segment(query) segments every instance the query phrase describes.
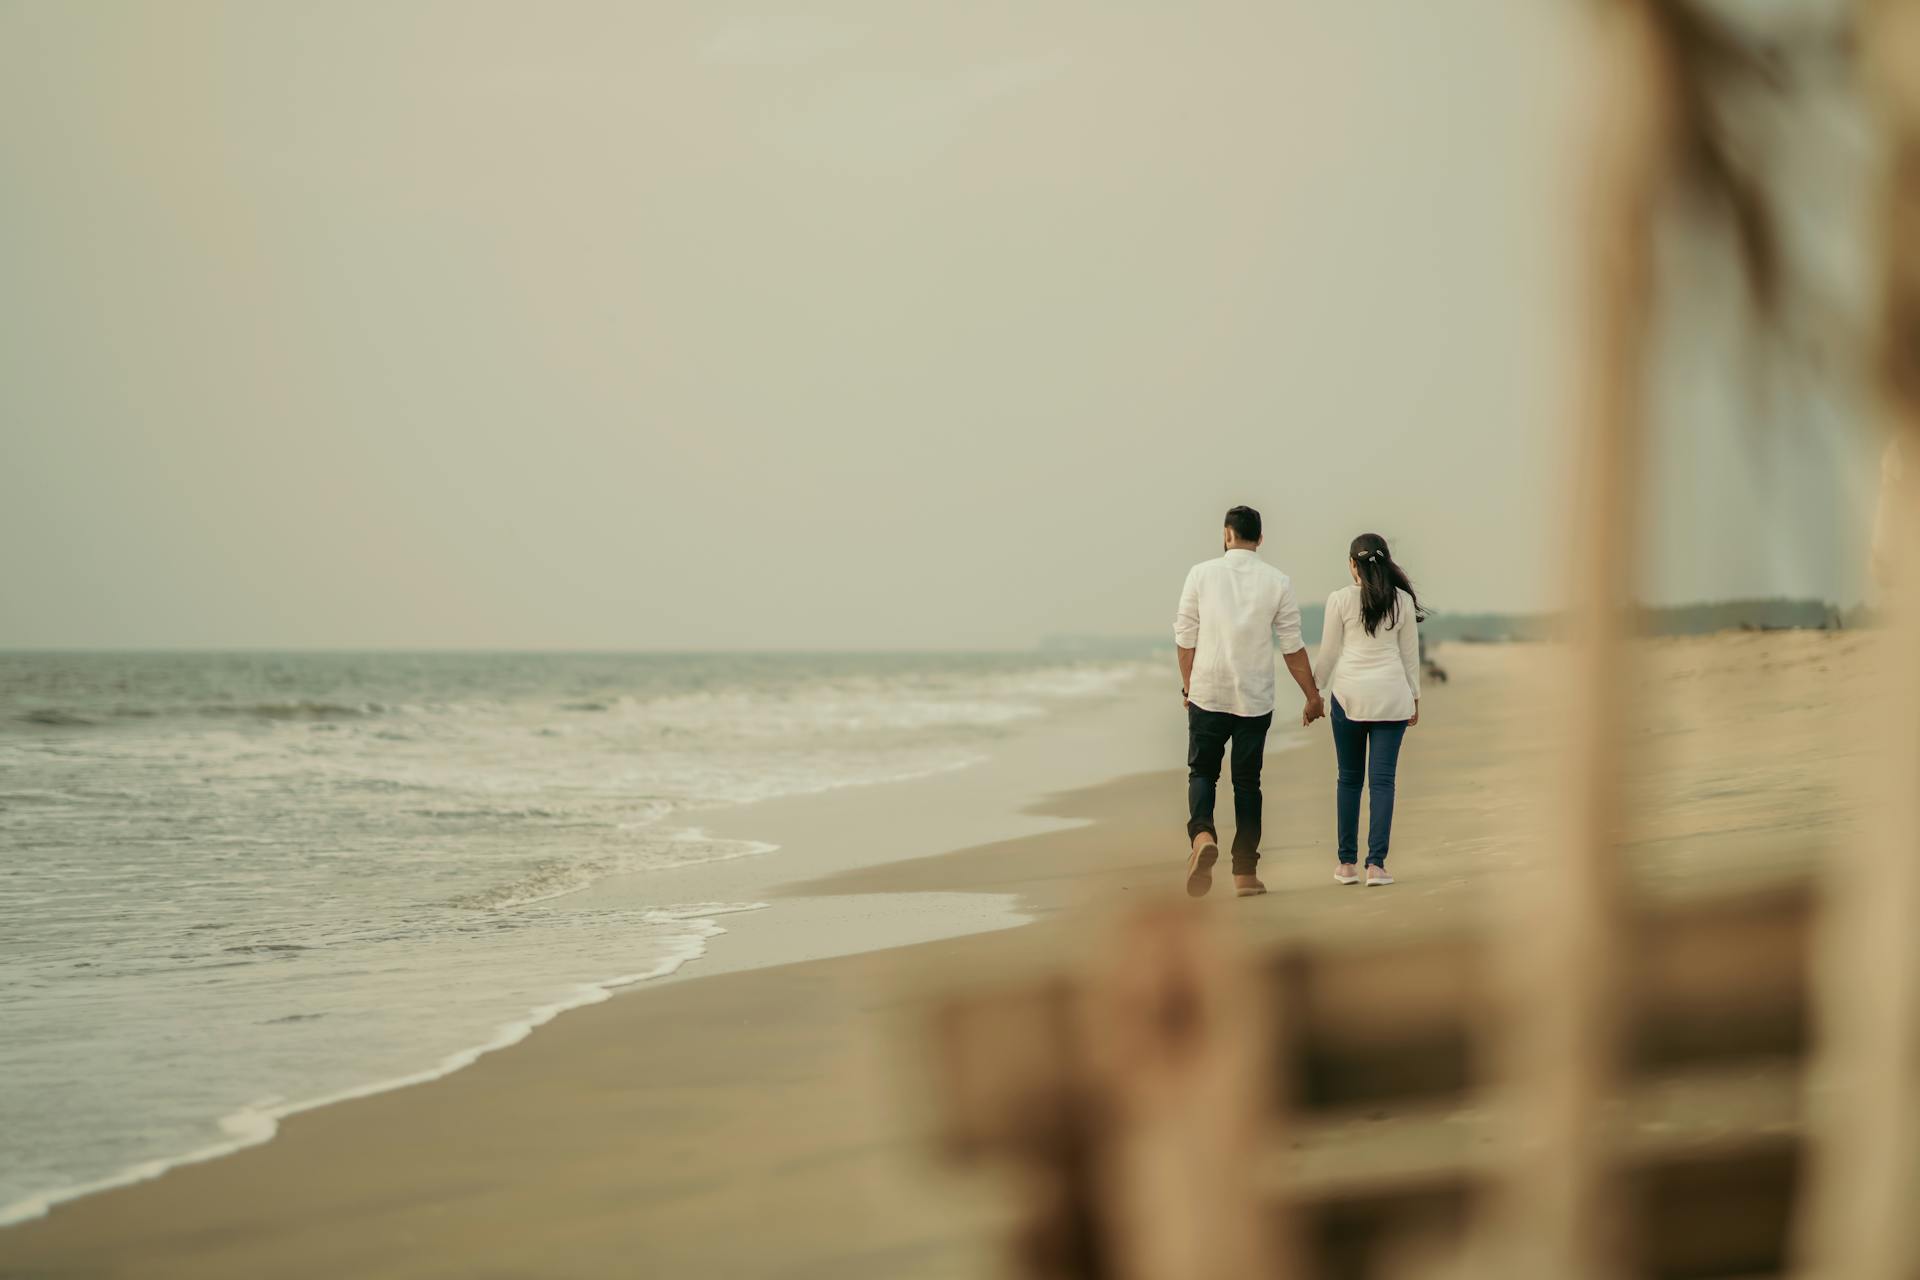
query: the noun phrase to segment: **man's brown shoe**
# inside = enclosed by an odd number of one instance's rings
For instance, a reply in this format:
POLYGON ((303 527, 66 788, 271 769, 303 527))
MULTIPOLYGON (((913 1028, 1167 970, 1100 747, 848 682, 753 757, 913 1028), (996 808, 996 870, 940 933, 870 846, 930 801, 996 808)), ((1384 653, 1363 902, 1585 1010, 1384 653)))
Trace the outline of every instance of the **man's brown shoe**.
POLYGON ((1239 897, 1259 896, 1266 893, 1267 889, 1257 876, 1252 874, 1241 875, 1237 873, 1234 877, 1235 895, 1239 897))
POLYGON ((1196 845, 1191 851, 1187 864, 1186 891, 1189 897, 1198 898, 1205 896, 1210 890, 1212 869, 1219 856, 1218 845, 1210 839, 1196 845))

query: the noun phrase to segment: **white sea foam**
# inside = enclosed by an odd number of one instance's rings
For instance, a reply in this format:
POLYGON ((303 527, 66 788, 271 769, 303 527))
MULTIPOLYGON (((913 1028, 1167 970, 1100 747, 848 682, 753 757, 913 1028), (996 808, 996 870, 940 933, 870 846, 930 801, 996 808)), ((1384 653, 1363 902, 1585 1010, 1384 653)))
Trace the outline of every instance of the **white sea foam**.
POLYGON ((0 1207, 0 1228, 44 1216, 53 1206, 94 1193, 153 1179, 172 1169, 221 1157, 268 1141, 277 1133, 280 1120, 304 1111, 437 1080, 474 1063, 484 1055, 519 1043, 535 1030, 562 1013, 607 1000, 617 989, 666 976, 706 952, 708 940, 726 931, 711 921, 712 916, 763 909, 766 903, 690 904, 645 913, 649 923, 704 925, 675 943, 667 954, 646 970, 573 986, 565 994, 496 1029, 486 1041, 450 1054, 425 1069, 292 1102, 268 1099, 232 1112, 217 1120, 223 1139, 180 1154, 140 1161, 98 1179, 31 1194, 0 1207))

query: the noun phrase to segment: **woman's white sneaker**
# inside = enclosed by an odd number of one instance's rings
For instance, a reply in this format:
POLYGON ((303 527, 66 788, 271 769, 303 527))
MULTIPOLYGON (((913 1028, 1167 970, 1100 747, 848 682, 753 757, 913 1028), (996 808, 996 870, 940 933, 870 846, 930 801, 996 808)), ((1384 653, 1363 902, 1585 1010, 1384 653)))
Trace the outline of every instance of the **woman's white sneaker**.
POLYGON ((1367 870, 1367 876, 1366 883, 1368 887, 1391 885, 1395 882, 1392 876, 1387 873, 1383 867, 1369 866, 1367 870))
POLYGON ((1336 882, 1345 885, 1350 885, 1358 882, 1360 878, 1354 863, 1338 863, 1334 878, 1336 882))

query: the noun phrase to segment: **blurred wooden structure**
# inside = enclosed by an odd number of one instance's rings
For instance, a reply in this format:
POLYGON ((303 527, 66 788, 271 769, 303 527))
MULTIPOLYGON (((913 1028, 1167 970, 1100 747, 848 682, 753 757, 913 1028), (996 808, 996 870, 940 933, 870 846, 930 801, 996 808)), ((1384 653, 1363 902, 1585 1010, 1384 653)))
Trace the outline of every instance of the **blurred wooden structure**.
POLYGON ((1815 1179, 1803 1229, 1803 1268, 1822 1280, 1907 1280, 1920 1274, 1920 0, 1859 0, 1858 45, 1882 143, 1880 193, 1870 234, 1880 255, 1873 373, 1877 407, 1906 463, 1904 475, 1881 495, 1890 506, 1888 614, 1896 639, 1885 681, 1887 711, 1878 725, 1881 768, 1863 797, 1870 819, 1863 859, 1873 874, 1840 878, 1819 960, 1821 1066, 1817 1110, 1815 1179))
MULTIPOLYGON (((1208 937, 1220 924, 1178 906, 1134 920, 1102 978, 981 991, 946 1006, 937 1031, 947 1154, 1016 1171, 1030 1215, 1016 1247, 1023 1274, 1039 1277, 1253 1276, 1348 1277, 1514 1274, 1494 1261, 1476 1265, 1501 1223, 1514 1136, 1503 1132, 1498 1064, 1526 1011, 1502 999, 1499 943, 1479 935, 1437 936, 1391 950, 1289 947, 1227 970, 1208 937), (1184 1211, 1205 1213, 1205 1231, 1171 1224, 1184 1211), (1170 1166, 1158 1176, 1138 1168, 1155 1157, 1170 1166), (1147 1136, 1152 1151, 1121 1154, 1147 1136)), ((1784 1269, 1791 1207, 1805 1167, 1803 1094, 1809 1039, 1807 956, 1813 909, 1805 888, 1793 886, 1639 913, 1620 946, 1623 1010, 1619 1094, 1600 1108, 1599 1174, 1621 1204, 1625 1274, 1666 1276, 1770 1275, 1784 1269)))
MULTIPOLYGON (((1232 967, 1258 979, 1228 982, 1205 919, 1174 908, 1134 919, 1106 963, 1080 975, 950 1000, 938 1019, 943 1144, 954 1158, 1013 1170, 1030 1213, 1013 1251, 1022 1274, 1037 1277, 1513 1277, 1528 1280, 1801 1275, 1837 1280, 1909 1280, 1920 1275, 1920 606, 1920 466, 1906 470, 1905 577, 1889 608, 1901 635, 1889 695, 1884 774, 1865 798, 1879 819, 1871 876, 1856 857, 1844 892, 1817 899, 1808 885, 1659 907, 1637 899, 1618 858, 1632 654, 1627 632, 1639 546, 1644 367, 1652 287, 1654 210, 1677 173, 1720 188, 1763 297, 1770 237, 1741 177, 1713 147, 1703 85, 1730 56, 1698 0, 1601 0, 1610 95, 1592 146, 1585 379, 1575 420, 1579 444, 1571 580, 1580 583, 1567 673, 1573 733, 1554 859, 1500 931, 1348 953, 1294 946, 1232 967)), ((1853 37, 1888 149, 1876 239, 1882 256, 1878 383, 1888 425, 1920 459, 1920 0, 1860 0, 1853 37)))

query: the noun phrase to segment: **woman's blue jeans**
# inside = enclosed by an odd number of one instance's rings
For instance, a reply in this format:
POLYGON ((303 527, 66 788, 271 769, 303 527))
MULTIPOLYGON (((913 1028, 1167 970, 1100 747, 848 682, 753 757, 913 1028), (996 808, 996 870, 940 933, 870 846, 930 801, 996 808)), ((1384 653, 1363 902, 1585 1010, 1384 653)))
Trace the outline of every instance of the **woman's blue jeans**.
POLYGON ((1350 863, 1357 860, 1359 812, 1363 779, 1370 794, 1367 864, 1383 865, 1389 851, 1394 805, 1397 762, 1407 721, 1357 721, 1347 718, 1337 699, 1331 700, 1332 733, 1337 757, 1337 845, 1339 862, 1350 863))

